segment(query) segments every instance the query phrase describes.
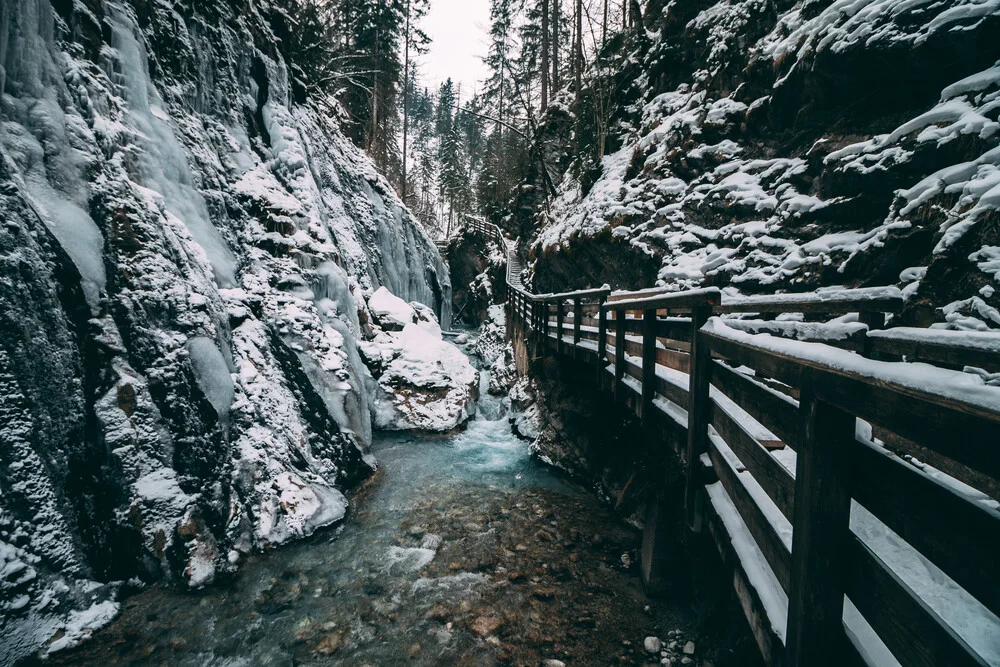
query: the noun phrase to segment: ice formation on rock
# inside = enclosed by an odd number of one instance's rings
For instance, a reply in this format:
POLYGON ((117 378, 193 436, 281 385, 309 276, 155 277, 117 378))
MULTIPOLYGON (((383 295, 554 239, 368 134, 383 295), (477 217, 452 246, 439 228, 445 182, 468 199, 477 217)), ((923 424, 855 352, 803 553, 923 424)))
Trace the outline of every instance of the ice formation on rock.
POLYGON ((113 613, 116 582, 165 582, 197 587, 236 567, 247 552, 311 533, 345 516, 345 489, 372 469, 368 451, 378 387, 356 348, 368 328, 365 296, 383 286, 406 301, 420 302, 417 320, 427 327, 433 313, 448 327, 451 297, 448 274, 435 247, 364 154, 344 137, 326 109, 292 102, 285 63, 269 24, 269 3, 197 2, 180 14, 168 2, 9 0, 0 5, 0 503, 0 614, 3 620, 0 662, 7 663, 60 636, 49 649, 72 645, 113 613))

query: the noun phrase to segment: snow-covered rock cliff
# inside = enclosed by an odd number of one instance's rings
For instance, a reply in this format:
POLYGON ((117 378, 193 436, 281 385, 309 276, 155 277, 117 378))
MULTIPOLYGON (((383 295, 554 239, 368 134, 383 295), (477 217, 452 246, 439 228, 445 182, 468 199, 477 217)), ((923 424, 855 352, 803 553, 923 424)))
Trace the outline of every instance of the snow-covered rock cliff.
MULTIPOLYGON (((589 73, 587 85, 597 93, 611 85, 619 104, 612 117, 613 136, 597 175, 570 171, 532 246, 535 289, 552 292, 609 283, 616 287, 647 287, 654 281, 680 290, 711 283, 744 292, 803 291, 833 285, 903 287, 909 304, 900 319, 911 324, 1000 329, 1000 295, 997 269, 1000 253, 1000 72, 995 45, 1000 37, 1000 4, 995 0, 703 0, 687 2, 652 0, 646 4, 646 28, 620 60, 589 73)), ((567 112, 557 106, 551 114, 560 119, 567 112)))
POLYGON ((274 16, 267 0, 176 2, 106 0, 7 0, 0 4, 0 464, 0 662, 6 663, 55 637, 55 647, 74 643, 113 613, 116 584, 164 580, 196 588, 235 568, 247 552, 302 536, 345 516, 344 488, 367 474, 376 384, 357 351, 368 317, 364 298, 381 286, 406 300, 427 304, 447 327, 451 300, 449 277, 433 244, 364 155, 340 134, 333 105, 291 103, 286 68, 269 23, 274 16))

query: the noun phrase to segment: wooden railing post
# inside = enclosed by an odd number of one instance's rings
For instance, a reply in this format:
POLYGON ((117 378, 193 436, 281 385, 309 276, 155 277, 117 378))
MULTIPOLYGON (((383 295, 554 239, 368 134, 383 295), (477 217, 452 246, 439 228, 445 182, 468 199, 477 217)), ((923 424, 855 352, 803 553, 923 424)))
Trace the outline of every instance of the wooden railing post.
POLYGON ((556 300, 556 351, 557 354, 563 354, 563 337, 562 333, 563 329, 564 309, 564 302, 561 297, 556 300))
POLYGON ((656 357, 657 325, 657 310, 644 310, 642 318, 642 396, 640 412, 640 416, 643 427, 648 427, 652 425, 653 409, 653 399, 656 388, 656 357))
POLYGON ((535 302, 536 311, 535 312, 536 323, 538 327, 538 352, 544 357, 546 348, 549 342, 548 339, 549 332, 546 328, 545 318, 548 317, 547 306, 544 300, 540 300, 535 302))
POLYGON ((842 645, 845 578, 843 555, 849 528, 851 498, 844 485, 843 444, 855 438, 855 416, 816 399, 810 374, 803 373, 800 403, 800 444, 797 451, 793 521, 793 537, 786 648, 789 667, 836 664, 838 647, 842 645))
MULTIPOLYGON (((886 324, 886 316, 884 312, 863 311, 859 313, 859 323, 867 325, 869 331, 884 329, 886 324)), ((863 343, 862 355, 872 359, 878 359, 878 353, 872 349, 871 339, 866 336, 863 343)))
POLYGON ((573 315, 574 319, 573 326, 573 354, 574 358, 578 358, 578 347, 581 337, 582 306, 580 297, 575 297, 573 304, 573 315))
POLYGON ((548 301, 543 299, 541 302, 540 314, 542 318, 541 323, 541 332, 543 344, 543 352, 547 354, 551 351, 552 345, 549 336, 549 305, 548 301))
POLYGON ((598 348, 596 365, 597 369, 597 378, 598 388, 604 388, 604 368, 607 355, 606 349, 607 339, 607 312, 604 308, 605 298, 606 297, 602 296, 598 305, 598 348))
POLYGON ((616 328, 615 337, 615 364, 614 387, 614 396, 617 401, 625 401, 623 380, 625 371, 625 352, 626 336, 625 315, 626 311, 622 310, 615 310, 615 324, 616 328))
POLYGON ((710 416, 710 390, 712 363, 711 350, 704 339, 699 335, 699 331, 711 315, 711 305, 692 307, 691 316, 691 339, 688 416, 688 436, 686 452, 686 465, 685 514, 689 528, 699 533, 702 528, 702 522, 704 495, 701 490, 701 481, 698 476, 700 456, 707 451, 708 437, 708 427, 710 416))
POLYGON ((540 337, 541 336, 540 321, 540 305, 537 300, 533 300, 531 307, 531 315, 533 327, 533 334, 535 338, 535 342, 539 352, 541 353, 544 342, 540 337))

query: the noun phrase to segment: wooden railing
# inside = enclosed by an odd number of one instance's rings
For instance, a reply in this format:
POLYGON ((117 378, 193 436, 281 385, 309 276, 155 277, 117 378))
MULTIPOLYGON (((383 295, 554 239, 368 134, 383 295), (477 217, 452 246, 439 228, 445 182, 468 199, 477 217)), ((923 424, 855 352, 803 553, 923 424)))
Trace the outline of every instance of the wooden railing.
POLYGON ((1000 497, 1000 387, 977 384, 960 369, 973 365, 987 373, 1000 371, 1000 336, 935 330, 885 329, 886 314, 900 312, 904 303, 897 289, 727 299, 715 288, 675 293, 653 290, 618 294, 606 289, 539 295, 508 285, 508 328, 542 355, 558 355, 594 366, 596 383, 636 413, 645 428, 670 442, 686 465, 685 511, 690 529, 709 532, 732 573, 735 589, 768 665, 882 664, 878 652, 887 650, 903 665, 989 665, 974 631, 963 626, 962 613, 987 619, 984 627, 1000 628, 1000 513, 991 498, 1000 497), (847 315, 831 322, 806 320, 847 315), (906 563, 921 563, 924 575, 906 563), (938 364, 916 367, 913 360, 938 364))

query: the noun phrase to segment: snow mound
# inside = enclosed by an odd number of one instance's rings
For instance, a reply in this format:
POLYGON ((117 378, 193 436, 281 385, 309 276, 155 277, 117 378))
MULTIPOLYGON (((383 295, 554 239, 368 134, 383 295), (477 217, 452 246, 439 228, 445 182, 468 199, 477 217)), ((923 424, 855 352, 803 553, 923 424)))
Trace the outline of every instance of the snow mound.
POLYGON ((378 382, 378 390, 373 413, 376 427, 388 430, 416 429, 434 431, 447 431, 465 422, 474 412, 477 397, 479 374, 466 357, 458 348, 416 324, 409 323, 400 332, 384 332, 377 335, 374 340, 359 344, 360 349, 378 382))
POLYGON ((415 311, 410 305, 390 292, 386 287, 382 286, 377 289, 368 300, 368 305, 380 325, 387 330, 401 330, 408 324, 415 323, 417 318, 415 311))

